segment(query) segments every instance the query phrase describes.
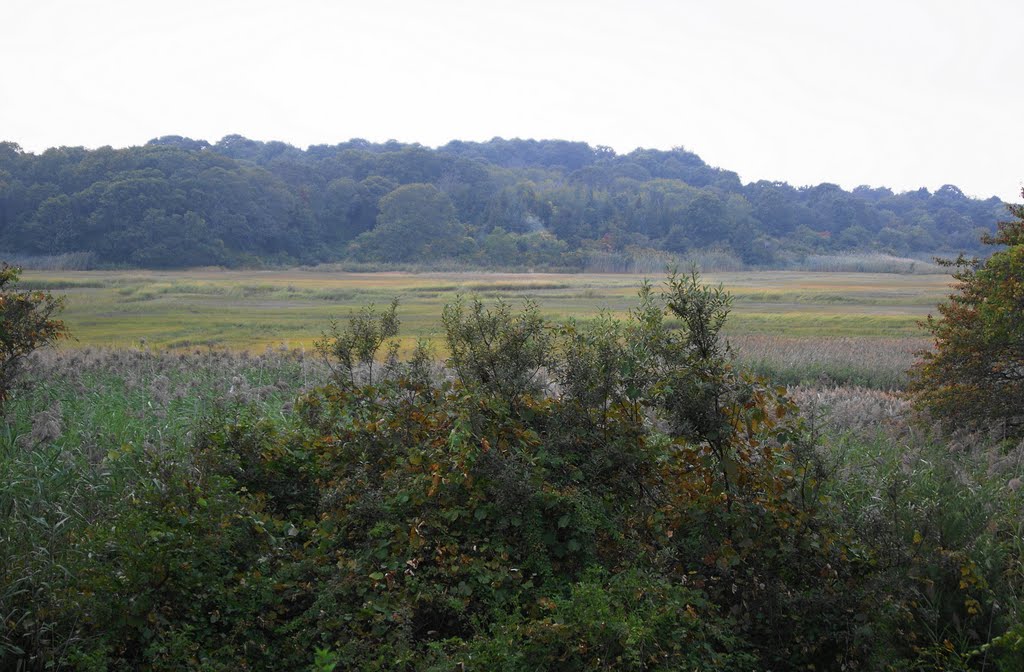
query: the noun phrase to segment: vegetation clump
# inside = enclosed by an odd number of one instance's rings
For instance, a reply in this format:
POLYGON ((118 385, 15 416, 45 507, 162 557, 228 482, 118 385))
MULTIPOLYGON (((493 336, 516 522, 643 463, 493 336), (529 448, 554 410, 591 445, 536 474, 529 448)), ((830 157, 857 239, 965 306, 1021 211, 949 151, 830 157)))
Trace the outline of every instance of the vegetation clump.
POLYGON ((68 335, 65 325, 55 317, 62 307, 62 301, 48 293, 40 291, 19 290, 14 287, 20 276, 20 269, 4 263, 0 267, 0 412, 9 396, 25 357, 37 349, 51 344, 68 335))
POLYGON ((1010 438, 1024 437, 1024 205, 1008 205, 1013 220, 999 222, 997 234, 983 237, 986 244, 1003 246, 983 262, 962 257, 948 263, 956 266, 957 291, 939 306, 940 320, 929 316, 926 326, 935 340, 935 351, 922 353, 922 360, 914 369, 911 389, 921 407, 933 414, 946 428, 995 429, 1010 438))

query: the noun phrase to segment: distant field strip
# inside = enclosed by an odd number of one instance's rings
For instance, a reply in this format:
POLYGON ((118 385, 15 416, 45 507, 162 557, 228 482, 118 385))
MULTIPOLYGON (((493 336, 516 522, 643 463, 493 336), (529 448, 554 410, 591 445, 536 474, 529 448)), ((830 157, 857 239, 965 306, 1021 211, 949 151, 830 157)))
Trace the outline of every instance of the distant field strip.
MULTIPOLYGON (((635 294, 644 276, 603 274, 411 273, 345 273, 308 270, 280 271, 235 271, 203 270, 172 272, 127 271, 25 272, 23 286, 51 290, 68 298, 64 317, 79 346, 135 347, 144 339, 153 347, 215 346, 254 350, 271 346, 309 347, 333 319, 342 319, 366 303, 384 304, 399 296, 403 338, 406 344, 419 337, 439 340, 441 308, 458 296, 502 297, 515 302, 527 297, 537 300, 544 314, 554 319, 589 319, 603 310, 622 315, 635 305, 635 294)), ((906 338, 922 336, 917 325, 949 291, 949 275, 783 272, 708 273, 706 281, 723 284, 736 298, 728 328, 730 335, 766 335, 803 338, 834 337, 906 338)), ((662 279, 651 277, 656 286, 662 279)))

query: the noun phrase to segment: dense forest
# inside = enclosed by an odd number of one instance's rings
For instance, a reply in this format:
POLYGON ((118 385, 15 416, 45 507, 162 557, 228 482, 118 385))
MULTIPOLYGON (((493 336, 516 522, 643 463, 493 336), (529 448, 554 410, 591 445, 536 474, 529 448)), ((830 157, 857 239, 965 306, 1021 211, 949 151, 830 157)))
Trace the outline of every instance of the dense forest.
POLYGON ((281 142, 261 142, 230 134, 215 144, 171 135, 128 149, 63 147, 32 154, 10 142, 0 143, 0 250, 19 256, 77 254, 93 266, 181 267, 207 265, 240 266, 330 262, 419 263, 450 259, 478 266, 583 269, 600 265, 606 270, 653 253, 682 254, 711 250, 753 267, 781 267, 807 255, 861 250, 924 258, 934 253, 976 252, 980 233, 992 231, 1005 206, 998 198, 972 199, 952 185, 897 194, 886 188, 859 187, 850 192, 832 184, 803 187, 765 181, 743 184, 736 173, 707 165, 699 156, 680 148, 669 151, 639 149, 624 155, 580 142, 494 139, 485 143, 455 141, 436 149, 391 141, 379 145, 362 140, 300 149, 281 142))

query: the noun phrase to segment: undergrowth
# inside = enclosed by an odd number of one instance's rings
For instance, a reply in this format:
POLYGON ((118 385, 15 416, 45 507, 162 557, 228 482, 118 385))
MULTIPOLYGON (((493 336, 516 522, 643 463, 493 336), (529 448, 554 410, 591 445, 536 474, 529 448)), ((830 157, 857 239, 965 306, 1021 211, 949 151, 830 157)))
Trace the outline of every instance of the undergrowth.
POLYGON ((449 307, 444 317, 451 360, 439 373, 424 346, 410 358, 384 357, 402 314, 365 310, 327 334, 321 349, 329 363, 287 350, 250 355, 221 352, 70 351, 36 357, 7 408, 0 443, 0 668, 19 670, 537 669, 698 670, 1021 670, 1023 448, 991 435, 943 436, 913 421, 902 399, 892 392, 844 387, 782 387, 741 370, 719 332, 729 310, 728 297, 686 275, 672 278, 660 294, 646 286, 629 318, 551 325, 534 308, 469 301, 449 307))

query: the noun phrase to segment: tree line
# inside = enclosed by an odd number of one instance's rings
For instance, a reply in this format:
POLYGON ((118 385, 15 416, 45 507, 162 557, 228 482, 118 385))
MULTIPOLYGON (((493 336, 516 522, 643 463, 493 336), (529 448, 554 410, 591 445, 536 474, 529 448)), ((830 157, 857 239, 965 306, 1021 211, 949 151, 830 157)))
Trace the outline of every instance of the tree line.
POLYGON ((901 193, 863 186, 848 192, 833 184, 799 187, 767 180, 743 184, 736 173, 710 166, 690 151, 638 149, 626 155, 580 142, 493 139, 487 142, 454 141, 436 149, 393 141, 377 144, 357 139, 334 145, 315 145, 303 150, 282 142, 261 142, 230 134, 216 143, 175 136, 160 137, 136 148, 59 147, 35 155, 10 142, 0 142, 0 250, 25 255, 87 253, 96 265, 165 268, 204 265, 243 266, 350 261, 374 263, 419 263, 450 259, 481 266, 581 269, 596 255, 686 254, 706 250, 724 252, 751 266, 779 266, 808 255, 868 250, 908 257, 978 251, 979 236, 992 230, 1005 208, 999 198, 971 199, 953 185, 901 193))

